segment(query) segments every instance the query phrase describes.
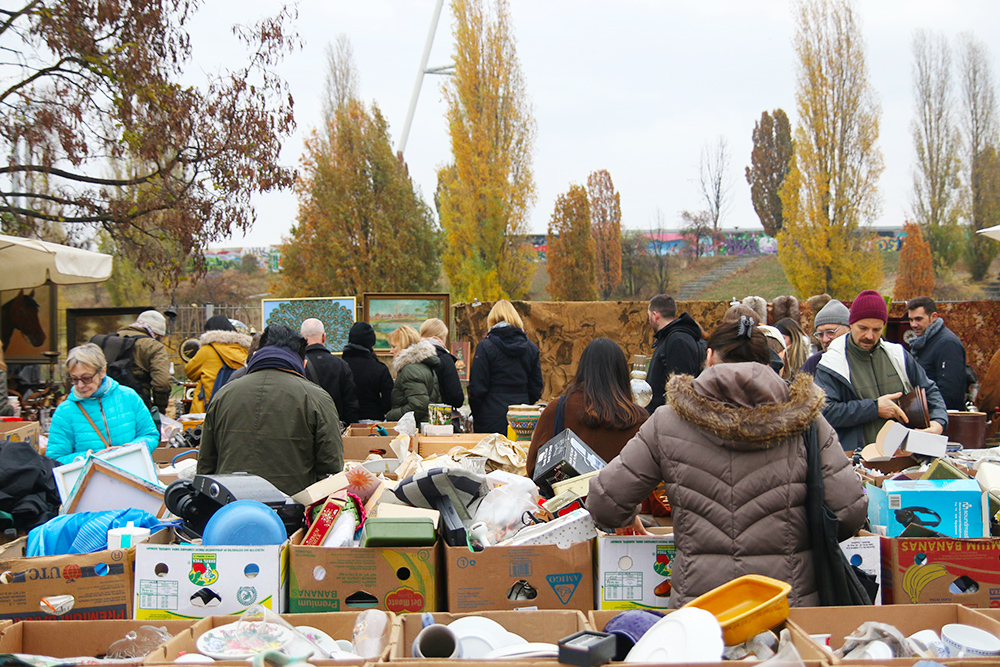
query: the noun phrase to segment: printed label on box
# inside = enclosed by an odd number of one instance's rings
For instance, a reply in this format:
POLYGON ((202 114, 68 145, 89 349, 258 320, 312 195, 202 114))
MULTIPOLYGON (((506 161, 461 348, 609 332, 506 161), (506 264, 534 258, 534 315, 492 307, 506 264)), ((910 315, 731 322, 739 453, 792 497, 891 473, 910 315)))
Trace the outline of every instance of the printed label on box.
POLYGON ((610 535, 597 537, 596 579, 595 588, 598 609, 662 609, 667 608, 672 587, 671 580, 672 566, 676 551, 671 535, 653 536, 618 536, 610 535))

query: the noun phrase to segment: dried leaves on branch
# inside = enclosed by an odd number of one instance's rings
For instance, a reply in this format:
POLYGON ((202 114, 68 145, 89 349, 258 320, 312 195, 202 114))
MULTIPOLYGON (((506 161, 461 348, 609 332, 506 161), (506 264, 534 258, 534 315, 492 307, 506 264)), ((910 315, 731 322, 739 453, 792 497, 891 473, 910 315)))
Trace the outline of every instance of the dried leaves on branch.
POLYGON ((254 219, 250 195, 292 185, 292 172, 278 164, 280 141, 293 128, 292 99, 284 82, 274 73, 274 65, 299 41, 286 25, 292 17, 285 11, 253 25, 233 28, 250 55, 243 68, 214 75, 199 87, 188 84, 191 47, 185 24, 199 3, 189 0, 110 0, 92 4, 75 0, 35 0, 0 14, 0 45, 6 55, 0 64, 0 138, 8 158, 0 169, 0 207, 4 228, 26 233, 52 222, 107 231, 119 253, 128 253, 138 267, 177 274, 184 262, 164 263, 164 246, 176 257, 196 253, 208 243, 249 228, 254 219))

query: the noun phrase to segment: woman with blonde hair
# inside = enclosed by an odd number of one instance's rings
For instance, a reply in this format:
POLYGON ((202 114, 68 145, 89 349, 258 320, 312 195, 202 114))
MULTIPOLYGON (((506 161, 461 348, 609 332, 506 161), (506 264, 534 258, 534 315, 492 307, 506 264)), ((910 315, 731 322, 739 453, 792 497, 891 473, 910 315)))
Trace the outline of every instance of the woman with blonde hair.
POLYGON ((507 433, 507 415, 508 405, 533 404, 541 397, 543 385, 538 348, 528 338, 523 329, 523 322, 511 303, 506 300, 499 300, 492 308, 487 318, 488 332, 484 339, 477 345, 470 371, 469 392, 469 401, 474 422, 474 430, 478 433, 507 433))
POLYGON ((456 366, 456 357, 450 353, 446 346, 448 334, 448 328, 440 318, 431 318, 422 323, 419 334, 422 339, 427 340, 433 344, 440 363, 436 370, 442 401, 454 408, 459 408, 464 404, 465 398, 463 390, 456 366))
POLYGON ((782 335, 786 343, 785 360, 785 368, 781 375, 786 379, 793 377, 809 357, 809 341, 801 326, 794 318, 783 318, 774 325, 782 335))
POLYGON ((396 375, 391 396, 391 408, 386 415, 386 420, 397 421, 406 413, 412 411, 418 426, 428 420, 429 404, 440 402, 440 394, 438 380, 435 371, 440 363, 432 343, 421 339, 419 333, 411 327, 404 325, 387 335, 393 357, 392 368, 396 375))

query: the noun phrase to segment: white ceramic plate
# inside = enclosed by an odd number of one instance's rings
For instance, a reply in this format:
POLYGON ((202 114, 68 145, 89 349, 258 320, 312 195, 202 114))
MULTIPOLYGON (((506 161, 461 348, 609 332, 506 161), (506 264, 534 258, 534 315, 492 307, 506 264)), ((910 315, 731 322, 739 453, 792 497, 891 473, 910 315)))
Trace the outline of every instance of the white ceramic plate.
POLYGON ((453 621, 448 626, 459 640, 461 647, 461 658, 466 659, 479 659, 494 650, 515 644, 526 643, 522 638, 509 632, 500 624, 490 619, 476 616, 468 616, 453 621))
POLYGON ((627 662, 658 663, 676 663, 721 662, 724 649, 721 627, 715 617, 710 612, 697 608, 692 607, 680 609, 668 614, 649 629, 630 650, 625 660, 627 662))
POLYGON ((263 622, 245 623, 236 622, 211 629, 200 636, 195 644, 199 652, 217 660, 238 660, 250 657, 262 651, 280 649, 290 642, 293 635, 288 629, 276 624, 263 622))

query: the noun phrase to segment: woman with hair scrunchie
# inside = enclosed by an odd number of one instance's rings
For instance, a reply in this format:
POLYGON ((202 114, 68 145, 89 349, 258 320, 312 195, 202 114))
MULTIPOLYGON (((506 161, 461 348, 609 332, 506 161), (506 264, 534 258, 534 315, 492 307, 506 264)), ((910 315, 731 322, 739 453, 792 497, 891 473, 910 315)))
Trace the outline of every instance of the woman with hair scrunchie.
POLYGON ((796 607, 819 605, 806 508, 806 479, 808 468, 804 432, 816 422, 827 506, 838 516, 841 541, 851 536, 862 526, 867 514, 867 499, 833 429, 821 415, 826 395, 803 373, 789 385, 768 366, 770 351, 764 334, 748 316, 735 321, 721 324, 708 339, 707 368, 697 377, 674 375, 666 387, 666 405, 656 411, 614 459, 591 480, 587 506, 597 524, 645 534, 634 508, 663 480, 673 513, 676 552, 672 572, 671 608, 678 608, 698 596, 745 574, 761 574, 791 583, 790 604, 796 607))

